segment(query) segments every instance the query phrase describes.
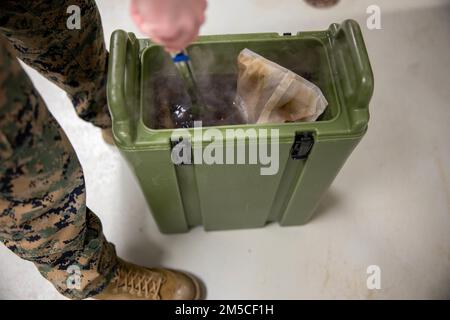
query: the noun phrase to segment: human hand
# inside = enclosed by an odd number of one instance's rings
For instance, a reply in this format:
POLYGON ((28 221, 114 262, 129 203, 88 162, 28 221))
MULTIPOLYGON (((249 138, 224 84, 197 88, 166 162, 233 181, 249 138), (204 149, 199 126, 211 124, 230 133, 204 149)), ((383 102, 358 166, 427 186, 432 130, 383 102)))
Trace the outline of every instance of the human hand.
POLYGON ((195 40, 199 33, 199 29, 205 20, 205 12, 207 5, 207 0, 132 0, 131 5, 131 16, 141 31, 151 38, 151 40, 165 47, 168 52, 179 52, 195 40))

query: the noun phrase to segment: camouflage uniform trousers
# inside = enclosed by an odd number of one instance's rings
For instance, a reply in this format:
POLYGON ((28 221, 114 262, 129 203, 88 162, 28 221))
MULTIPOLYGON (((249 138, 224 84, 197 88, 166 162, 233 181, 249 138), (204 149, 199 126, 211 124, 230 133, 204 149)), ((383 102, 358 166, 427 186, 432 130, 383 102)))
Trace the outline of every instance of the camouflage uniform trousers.
POLYGON ((19 0, 15 1, 1 0, 0 5, 0 240, 18 256, 34 263, 42 275, 50 281, 65 296, 75 299, 81 299, 95 295, 108 285, 115 271, 117 260, 114 246, 105 239, 100 221, 86 206, 85 183, 82 169, 73 148, 62 129, 46 107, 44 102, 19 63, 17 57, 38 71, 51 81, 66 91, 80 117, 101 128, 111 127, 111 120, 107 109, 105 84, 106 80, 107 56, 99 12, 93 0, 19 0), (77 5, 81 10, 81 29, 69 30, 66 26, 68 5, 77 5))

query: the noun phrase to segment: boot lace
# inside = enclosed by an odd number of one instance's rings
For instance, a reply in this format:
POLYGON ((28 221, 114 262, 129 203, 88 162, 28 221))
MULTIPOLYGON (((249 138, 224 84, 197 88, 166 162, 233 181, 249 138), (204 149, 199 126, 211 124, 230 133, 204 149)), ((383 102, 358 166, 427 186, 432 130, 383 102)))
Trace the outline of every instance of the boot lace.
POLYGON ((116 274, 114 280, 115 284, 114 291, 116 293, 120 291, 139 296, 156 300, 160 300, 160 296, 159 294, 161 287, 165 282, 165 278, 158 273, 150 271, 149 270, 144 273, 132 268, 128 268, 122 265, 117 269, 116 274))

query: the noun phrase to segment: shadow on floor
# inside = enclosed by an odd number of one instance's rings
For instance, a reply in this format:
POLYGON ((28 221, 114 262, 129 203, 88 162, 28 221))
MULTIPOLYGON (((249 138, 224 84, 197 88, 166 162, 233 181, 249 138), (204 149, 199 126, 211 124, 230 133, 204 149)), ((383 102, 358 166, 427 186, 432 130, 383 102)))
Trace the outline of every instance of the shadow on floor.
POLYGON ((121 250, 118 254, 129 261, 134 263, 151 267, 157 267, 162 265, 163 255, 163 251, 155 239, 155 235, 159 235, 159 232, 149 210, 143 194, 133 174, 123 158, 120 168, 121 185, 120 188, 125 191, 120 193, 122 197, 119 202, 121 207, 120 211, 125 213, 122 221, 118 221, 124 240, 121 250))
POLYGON ((324 218, 326 216, 334 213, 338 210, 334 210, 338 207, 342 200, 340 195, 332 186, 324 195, 321 200, 318 206, 313 215, 307 223, 315 221, 314 222, 324 218))

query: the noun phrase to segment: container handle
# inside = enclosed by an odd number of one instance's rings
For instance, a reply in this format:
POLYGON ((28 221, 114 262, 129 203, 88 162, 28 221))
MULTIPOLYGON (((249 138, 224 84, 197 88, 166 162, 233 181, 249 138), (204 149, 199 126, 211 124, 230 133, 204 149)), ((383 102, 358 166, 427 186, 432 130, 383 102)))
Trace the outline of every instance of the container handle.
POLYGON ((342 75, 347 80, 344 88, 347 98, 351 99, 352 105, 358 108, 367 108, 373 93, 374 87, 374 83, 373 74, 365 44, 360 27, 356 21, 352 20, 346 20, 340 25, 332 25, 331 28, 335 30, 333 39, 335 51, 335 57, 337 58, 338 68, 342 75))
POLYGON ((128 114, 125 108, 126 103, 125 98, 125 87, 124 82, 125 74, 126 58, 127 42, 128 36, 126 32, 122 30, 115 30, 111 36, 109 61, 108 68, 108 102, 111 114, 115 121, 122 121, 128 119, 128 114))
POLYGON ((133 133, 135 129, 131 123, 133 107, 136 102, 135 97, 136 95, 132 87, 137 85, 136 78, 136 67, 139 51, 139 47, 138 42, 133 34, 129 34, 122 30, 117 30, 112 33, 110 45, 110 52, 108 68, 108 81, 107 85, 108 101, 109 108, 113 122, 113 134, 117 144, 117 142, 129 145, 132 141, 133 133))

